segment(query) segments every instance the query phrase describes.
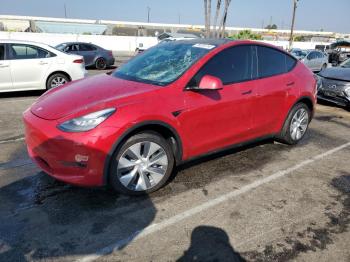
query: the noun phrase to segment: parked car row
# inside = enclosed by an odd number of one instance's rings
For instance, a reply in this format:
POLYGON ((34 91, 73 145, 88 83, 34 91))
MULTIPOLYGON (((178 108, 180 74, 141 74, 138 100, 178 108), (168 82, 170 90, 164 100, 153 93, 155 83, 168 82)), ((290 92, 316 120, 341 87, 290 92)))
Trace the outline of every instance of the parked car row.
POLYGON ((66 54, 54 48, 44 44, 30 42, 9 40, 0 40, 0 92, 20 91, 27 90, 48 89, 62 85, 74 80, 80 79, 86 76, 85 64, 82 56, 66 54))
POLYGON ((291 54, 301 61, 313 71, 316 72, 322 71, 323 69, 327 68, 328 62, 328 58, 327 54, 321 51, 317 50, 308 50, 296 49, 296 48, 291 50, 291 54))
POLYGON ((94 66, 98 69, 105 69, 115 63, 112 52, 92 44, 86 43, 64 43, 59 45, 55 48, 45 44, 24 41, 8 40, 0 40, 0 92, 49 89, 65 84, 71 81, 83 78, 87 75, 86 66, 94 66))

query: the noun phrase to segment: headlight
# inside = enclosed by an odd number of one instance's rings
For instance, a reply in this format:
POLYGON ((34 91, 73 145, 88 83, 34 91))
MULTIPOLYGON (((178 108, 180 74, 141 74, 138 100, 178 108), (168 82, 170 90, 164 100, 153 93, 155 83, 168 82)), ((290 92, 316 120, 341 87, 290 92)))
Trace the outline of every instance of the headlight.
POLYGON ((345 92, 348 97, 350 97, 350 85, 346 87, 344 92, 345 92))
POLYGON ((59 125, 58 128, 63 131, 70 132, 79 132, 88 131, 94 128, 100 124, 116 111, 116 109, 114 108, 109 108, 107 109, 106 109, 88 114, 81 117, 75 118, 67 121, 59 125))
POLYGON ((314 78, 316 79, 317 83, 317 90, 322 89, 322 77, 321 77, 318 75, 314 74, 314 78))

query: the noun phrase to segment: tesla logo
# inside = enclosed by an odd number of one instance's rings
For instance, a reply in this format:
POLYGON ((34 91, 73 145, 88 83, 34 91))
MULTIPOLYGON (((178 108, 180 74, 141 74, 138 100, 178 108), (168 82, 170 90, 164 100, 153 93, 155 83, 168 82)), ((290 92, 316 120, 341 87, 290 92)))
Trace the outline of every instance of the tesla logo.
POLYGON ((328 88, 333 89, 335 89, 337 87, 334 83, 333 85, 328 85, 328 88))
POLYGON ((43 109, 44 108, 40 107, 35 110, 37 111, 42 111, 43 109))

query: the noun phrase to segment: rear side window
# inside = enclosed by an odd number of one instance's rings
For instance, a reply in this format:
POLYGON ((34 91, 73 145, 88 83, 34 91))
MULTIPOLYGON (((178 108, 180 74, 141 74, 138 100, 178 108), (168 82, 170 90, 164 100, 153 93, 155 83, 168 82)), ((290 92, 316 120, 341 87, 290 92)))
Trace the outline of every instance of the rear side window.
POLYGON ((257 46, 258 74, 259 78, 268 77, 285 73, 293 69, 296 63, 296 60, 290 56, 289 56, 278 50, 272 48, 261 46, 257 46))
POLYGON ((224 85, 250 80, 252 79, 252 46, 245 45, 225 49, 216 55, 205 64, 194 77, 189 84, 191 86, 198 86, 200 81, 204 75, 211 75, 217 77, 221 79, 224 85))
POLYGON ((92 51, 97 49, 94 47, 94 46, 86 44, 80 44, 79 46, 79 50, 82 51, 92 51))
POLYGON ((5 58, 5 46, 1 44, 0 45, 0 60, 4 60, 5 58))
POLYGON ((33 59, 48 58, 56 55, 48 51, 38 47, 29 45, 21 44, 11 44, 10 47, 11 55, 11 59, 33 59))
POLYGON ((75 51, 79 51, 79 45, 77 44, 70 44, 72 45, 68 45, 64 50, 66 52, 75 51))

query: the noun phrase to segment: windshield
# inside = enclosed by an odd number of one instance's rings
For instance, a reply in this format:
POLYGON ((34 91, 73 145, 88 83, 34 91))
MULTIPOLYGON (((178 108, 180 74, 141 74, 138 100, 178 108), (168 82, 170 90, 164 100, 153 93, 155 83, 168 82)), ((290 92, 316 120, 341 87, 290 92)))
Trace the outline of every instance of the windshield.
POLYGON ((66 46, 66 44, 60 44, 56 46, 55 49, 57 49, 61 51, 63 51, 66 46))
POLYGON ((294 50, 291 52, 292 54, 293 55, 300 58, 304 58, 307 54, 305 51, 299 50, 294 50))
POLYGON ((162 43, 138 55, 127 63, 123 65, 114 72, 113 76, 128 80, 153 84, 164 86, 174 81, 178 78, 192 65, 200 58, 202 57, 215 47, 214 45, 202 44, 193 44, 193 42, 186 43, 173 41, 175 42, 170 42, 162 43))
POLYGON ((346 68, 350 68, 350 59, 347 60, 340 64, 340 67, 346 68))

